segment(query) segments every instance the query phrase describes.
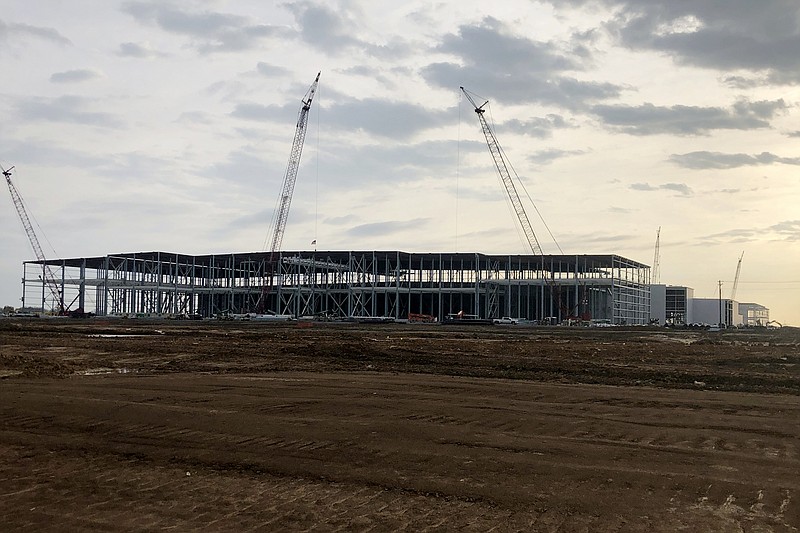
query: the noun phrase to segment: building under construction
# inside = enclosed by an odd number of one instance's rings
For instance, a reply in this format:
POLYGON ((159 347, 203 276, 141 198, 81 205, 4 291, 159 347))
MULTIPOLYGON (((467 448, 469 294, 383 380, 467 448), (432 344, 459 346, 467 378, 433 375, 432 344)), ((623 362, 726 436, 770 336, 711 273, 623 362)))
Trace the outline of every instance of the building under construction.
POLYGON ((397 251, 364 251, 290 252, 285 251, 199 255, 188 255, 160 252, 128 253, 91 257, 24 262, 23 307, 49 310, 62 307, 43 277, 55 278, 65 309, 82 309, 100 316, 174 316, 195 315, 205 317, 250 313, 263 313, 300 317, 405 319, 410 315, 428 315, 442 321, 456 313, 481 318, 513 317, 546 323, 559 323, 569 319, 598 320, 614 324, 647 324, 650 314, 650 266, 616 255, 488 255, 476 253, 409 253, 397 251))
POLYGON ((598 320, 613 324, 646 324, 650 317, 650 267, 616 255, 544 255, 531 225, 499 143, 484 115, 488 101, 479 105, 465 88, 460 88, 474 108, 491 155, 532 255, 487 255, 475 253, 411 253, 391 251, 286 252, 281 247, 303 147, 310 109, 320 78, 319 72, 302 100, 286 173, 276 209, 270 249, 264 252, 203 255, 195 256, 161 252, 129 253, 73 259, 45 259, 9 171, 2 171, 38 260, 24 263, 22 307, 54 310, 62 315, 73 309, 102 316, 115 315, 226 316, 246 314, 361 319, 397 319, 424 317, 443 321, 449 316, 472 321, 511 317, 551 324, 571 319, 598 320))

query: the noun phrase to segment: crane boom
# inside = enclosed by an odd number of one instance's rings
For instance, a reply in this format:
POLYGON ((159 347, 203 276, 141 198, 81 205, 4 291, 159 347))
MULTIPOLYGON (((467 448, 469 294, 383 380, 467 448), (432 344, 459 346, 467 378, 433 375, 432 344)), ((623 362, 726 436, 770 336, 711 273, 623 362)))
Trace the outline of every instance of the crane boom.
POLYGON ((2 173, 5 178, 15 207, 31 246, 38 261, 42 264, 43 270, 43 281, 51 293, 58 308, 59 313, 64 313, 64 308, 63 297, 58 283, 52 270, 46 263, 46 258, 36 234, 33 228, 22 198, 11 179, 11 171, 14 167, 13 166, 6 170, 0 166, 2 173))
POLYGON ((655 243, 654 255, 651 280, 652 284, 660 284, 660 235, 661 227, 659 226, 655 243))
MULTIPOLYGON (((485 112, 484 108, 489 102, 485 101, 482 105, 478 105, 467 90, 462 85, 460 88, 469 101, 477 115, 490 152, 492 156, 497 170, 502 181, 529 246, 534 255, 539 255, 542 259, 542 269, 545 270, 544 259, 544 254, 528 217, 508 168, 503 152, 495 135, 484 116, 485 112)), ((561 287, 551 276, 547 276, 546 282, 550 288, 551 297, 558 305, 564 318, 570 315, 570 310, 563 302, 561 296, 561 287)))
POLYGON ((459 87, 473 107, 477 115, 490 152, 493 158, 495 165, 512 205, 532 252, 536 255, 543 255, 542 249, 533 229, 511 176, 501 148, 494 133, 490 127, 484 115, 485 111, 484 107, 488 101, 479 106, 463 86, 459 87))
POLYGON ((730 299, 735 301, 738 285, 741 269, 742 262, 744 254, 744 251, 743 251, 738 261, 737 267, 734 280, 730 299))
POLYGON ((283 183, 282 191, 278 201, 278 207, 274 216, 273 234, 270 249, 270 253, 279 252, 287 221, 298 170, 305 138, 310 108, 319 82, 320 71, 302 101, 302 105, 299 112, 294 139, 283 183))

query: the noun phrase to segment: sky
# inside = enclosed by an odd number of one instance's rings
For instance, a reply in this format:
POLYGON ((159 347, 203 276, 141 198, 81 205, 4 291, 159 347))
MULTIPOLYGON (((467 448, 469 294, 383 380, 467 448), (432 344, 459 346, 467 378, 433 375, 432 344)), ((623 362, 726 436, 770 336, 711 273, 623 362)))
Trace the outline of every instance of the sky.
MULTIPOLYGON (((693 287, 697 298, 730 294, 739 258, 744 252, 736 300, 768 306, 772 320, 800 326, 800 4, 795 0, 575 0, 482 2, 349 0, 284 2, 233 0, 148 1, 74 0, 69 2, 0 0, 0 161, 22 194, 47 257, 78 257, 153 250, 195 254, 259 251, 268 246, 270 223, 282 185, 302 97, 321 71, 283 244, 285 250, 343 250, 400 250, 410 252, 529 253, 473 111, 458 89, 462 85, 488 103, 486 116, 525 191, 526 208, 544 253, 616 254, 652 265, 660 227, 660 282, 693 287)), ((35 258, 7 192, 0 204, 0 305, 20 305, 22 262, 35 258)))

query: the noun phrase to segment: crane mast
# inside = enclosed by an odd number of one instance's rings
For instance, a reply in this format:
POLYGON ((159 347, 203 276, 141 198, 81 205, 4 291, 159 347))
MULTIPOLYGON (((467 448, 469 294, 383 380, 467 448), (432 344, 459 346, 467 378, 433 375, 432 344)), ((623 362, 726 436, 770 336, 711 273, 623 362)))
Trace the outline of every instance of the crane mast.
POLYGON ((269 251, 273 253, 278 252, 280 249, 288 217, 290 207, 303 147, 312 100, 316 91, 321 71, 315 79, 302 101, 302 105, 299 111, 295 134, 287 167, 284 178, 282 190, 274 220, 273 234, 269 251))
POLYGON ((490 152, 494 160, 495 165, 526 238, 531 251, 536 255, 543 255, 542 249, 539 243, 511 176, 501 148, 494 133, 486 120, 484 107, 488 101, 479 106, 463 86, 459 87, 473 107, 477 115, 490 152))
POLYGON ((6 170, 0 166, 2 173, 5 178, 12 200, 31 246, 38 261, 42 264, 43 272, 43 281, 51 293, 58 308, 59 313, 64 313, 64 307, 63 297, 57 281, 53 272, 46 263, 46 258, 43 251, 37 236, 33 228, 22 198, 11 179, 11 171, 14 167, 13 166, 6 170))

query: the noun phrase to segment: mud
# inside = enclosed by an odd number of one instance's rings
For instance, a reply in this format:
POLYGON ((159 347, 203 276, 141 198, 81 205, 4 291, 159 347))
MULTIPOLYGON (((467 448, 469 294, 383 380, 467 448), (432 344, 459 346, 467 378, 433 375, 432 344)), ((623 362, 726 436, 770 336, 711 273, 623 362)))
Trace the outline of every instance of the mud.
POLYGON ((633 328, 591 329, 357 324, 54 320, 0 320, 0 522, 5 530, 175 530, 276 531, 797 531, 800 526, 800 458, 800 335, 797 330, 712 332, 633 328))

